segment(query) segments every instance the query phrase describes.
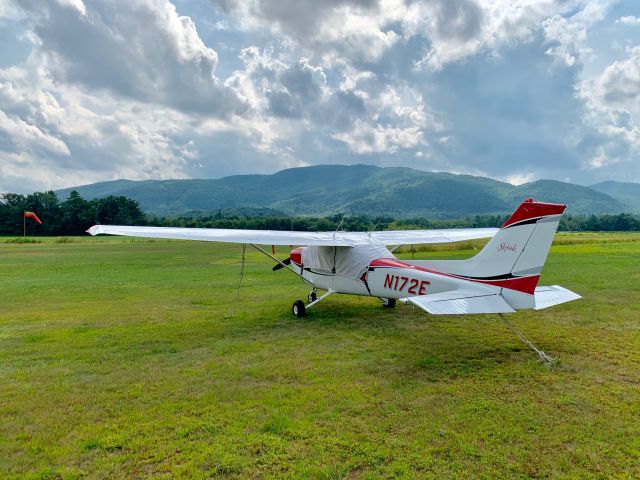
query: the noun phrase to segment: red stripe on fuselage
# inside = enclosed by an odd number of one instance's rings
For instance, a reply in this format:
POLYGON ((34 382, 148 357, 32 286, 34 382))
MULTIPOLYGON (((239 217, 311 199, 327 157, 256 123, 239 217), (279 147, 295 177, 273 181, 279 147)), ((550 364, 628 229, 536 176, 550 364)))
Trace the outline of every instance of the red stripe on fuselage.
MULTIPOLYGON (((532 295, 535 293, 535 289, 539 280, 539 275, 535 275, 531 276, 521 277, 499 280, 482 280, 469 278, 468 280, 480 283, 486 284, 518 291, 532 295)), ((458 277, 464 279, 464 277, 458 277)))
POLYGON ((371 267, 387 267, 408 269, 412 269, 425 272, 455 278, 475 282, 518 291, 529 294, 534 294, 539 279, 539 275, 497 280, 487 280, 477 279, 455 275, 437 271, 422 267, 405 263, 396 259, 388 259, 382 258, 373 260, 370 264, 371 267))

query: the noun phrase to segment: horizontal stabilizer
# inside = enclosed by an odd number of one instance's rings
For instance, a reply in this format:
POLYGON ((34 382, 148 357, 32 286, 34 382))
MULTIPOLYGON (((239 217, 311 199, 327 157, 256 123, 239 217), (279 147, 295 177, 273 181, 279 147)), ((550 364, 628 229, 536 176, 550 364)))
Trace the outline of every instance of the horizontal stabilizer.
POLYGON ((515 311, 498 293, 494 294, 468 290, 457 290, 449 292, 411 297, 405 299, 431 314, 473 314, 496 313, 510 313, 515 311))
POLYGON ((539 310, 578 299, 582 298, 581 296, 569 290, 557 285, 552 286, 543 286, 535 288, 535 310, 539 310))

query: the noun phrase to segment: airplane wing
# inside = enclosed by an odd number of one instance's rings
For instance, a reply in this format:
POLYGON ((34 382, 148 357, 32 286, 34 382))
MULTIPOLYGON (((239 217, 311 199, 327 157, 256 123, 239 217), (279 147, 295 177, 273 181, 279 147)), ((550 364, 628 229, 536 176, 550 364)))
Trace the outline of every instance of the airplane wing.
POLYGON ((495 228, 459 228, 455 229, 415 230, 389 231, 381 231, 371 232, 370 237, 377 242, 386 245, 400 245, 415 244, 438 243, 447 243, 459 241, 493 237, 499 229, 495 228))
POLYGON ((431 314, 473 314, 496 313, 510 313, 516 311, 497 293, 491 293, 468 290, 456 290, 448 292, 411 297, 405 299, 431 314))
POLYGON ((260 230, 161 227, 103 225, 95 225, 86 231, 92 235, 104 234, 156 238, 191 240, 269 245, 324 246, 352 246, 373 243, 379 243, 387 245, 436 243, 444 243, 457 241, 492 237, 499 230, 494 228, 472 228, 429 230, 383 231, 369 233, 365 232, 311 232, 260 230))

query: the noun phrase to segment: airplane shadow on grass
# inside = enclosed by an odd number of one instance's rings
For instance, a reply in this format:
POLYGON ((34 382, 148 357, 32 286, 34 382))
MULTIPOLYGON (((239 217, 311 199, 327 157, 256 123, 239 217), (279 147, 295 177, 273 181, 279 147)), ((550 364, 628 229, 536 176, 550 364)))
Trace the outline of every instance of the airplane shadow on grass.
MULTIPOLYGON (((234 322, 225 329, 230 336, 261 338, 276 341, 283 337, 305 341, 310 337, 321 339, 331 337, 347 343, 339 348, 351 350, 355 357, 361 356, 366 366, 364 374, 387 376, 391 374, 399 380, 420 380, 430 382, 446 381, 475 376, 492 375, 513 365, 525 366, 526 371, 532 366, 543 368, 538 362, 537 356, 509 331, 498 316, 485 317, 479 320, 470 317, 454 316, 443 317, 427 315, 420 311, 399 305, 396 309, 383 309, 373 303, 352 304, 335 301, 328 305, 315 309, 302 319, 295 318, 286 312, 271 318, 246 312, 239 314, 238 322, 234 322)), ((305 355, 303 350, 294 355, 305 355)))

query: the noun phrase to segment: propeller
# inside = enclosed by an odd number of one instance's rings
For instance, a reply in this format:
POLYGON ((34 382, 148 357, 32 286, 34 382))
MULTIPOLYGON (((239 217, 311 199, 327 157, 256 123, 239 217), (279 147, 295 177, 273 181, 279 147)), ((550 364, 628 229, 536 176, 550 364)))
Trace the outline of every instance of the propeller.
POLYGON ((281 269, 285 266, 283 265, 290 265, 291 261, 291 258, 289 257, 281 261, 281 263, 277 263, 272 269, 274 271, 276 271, 281 269))

